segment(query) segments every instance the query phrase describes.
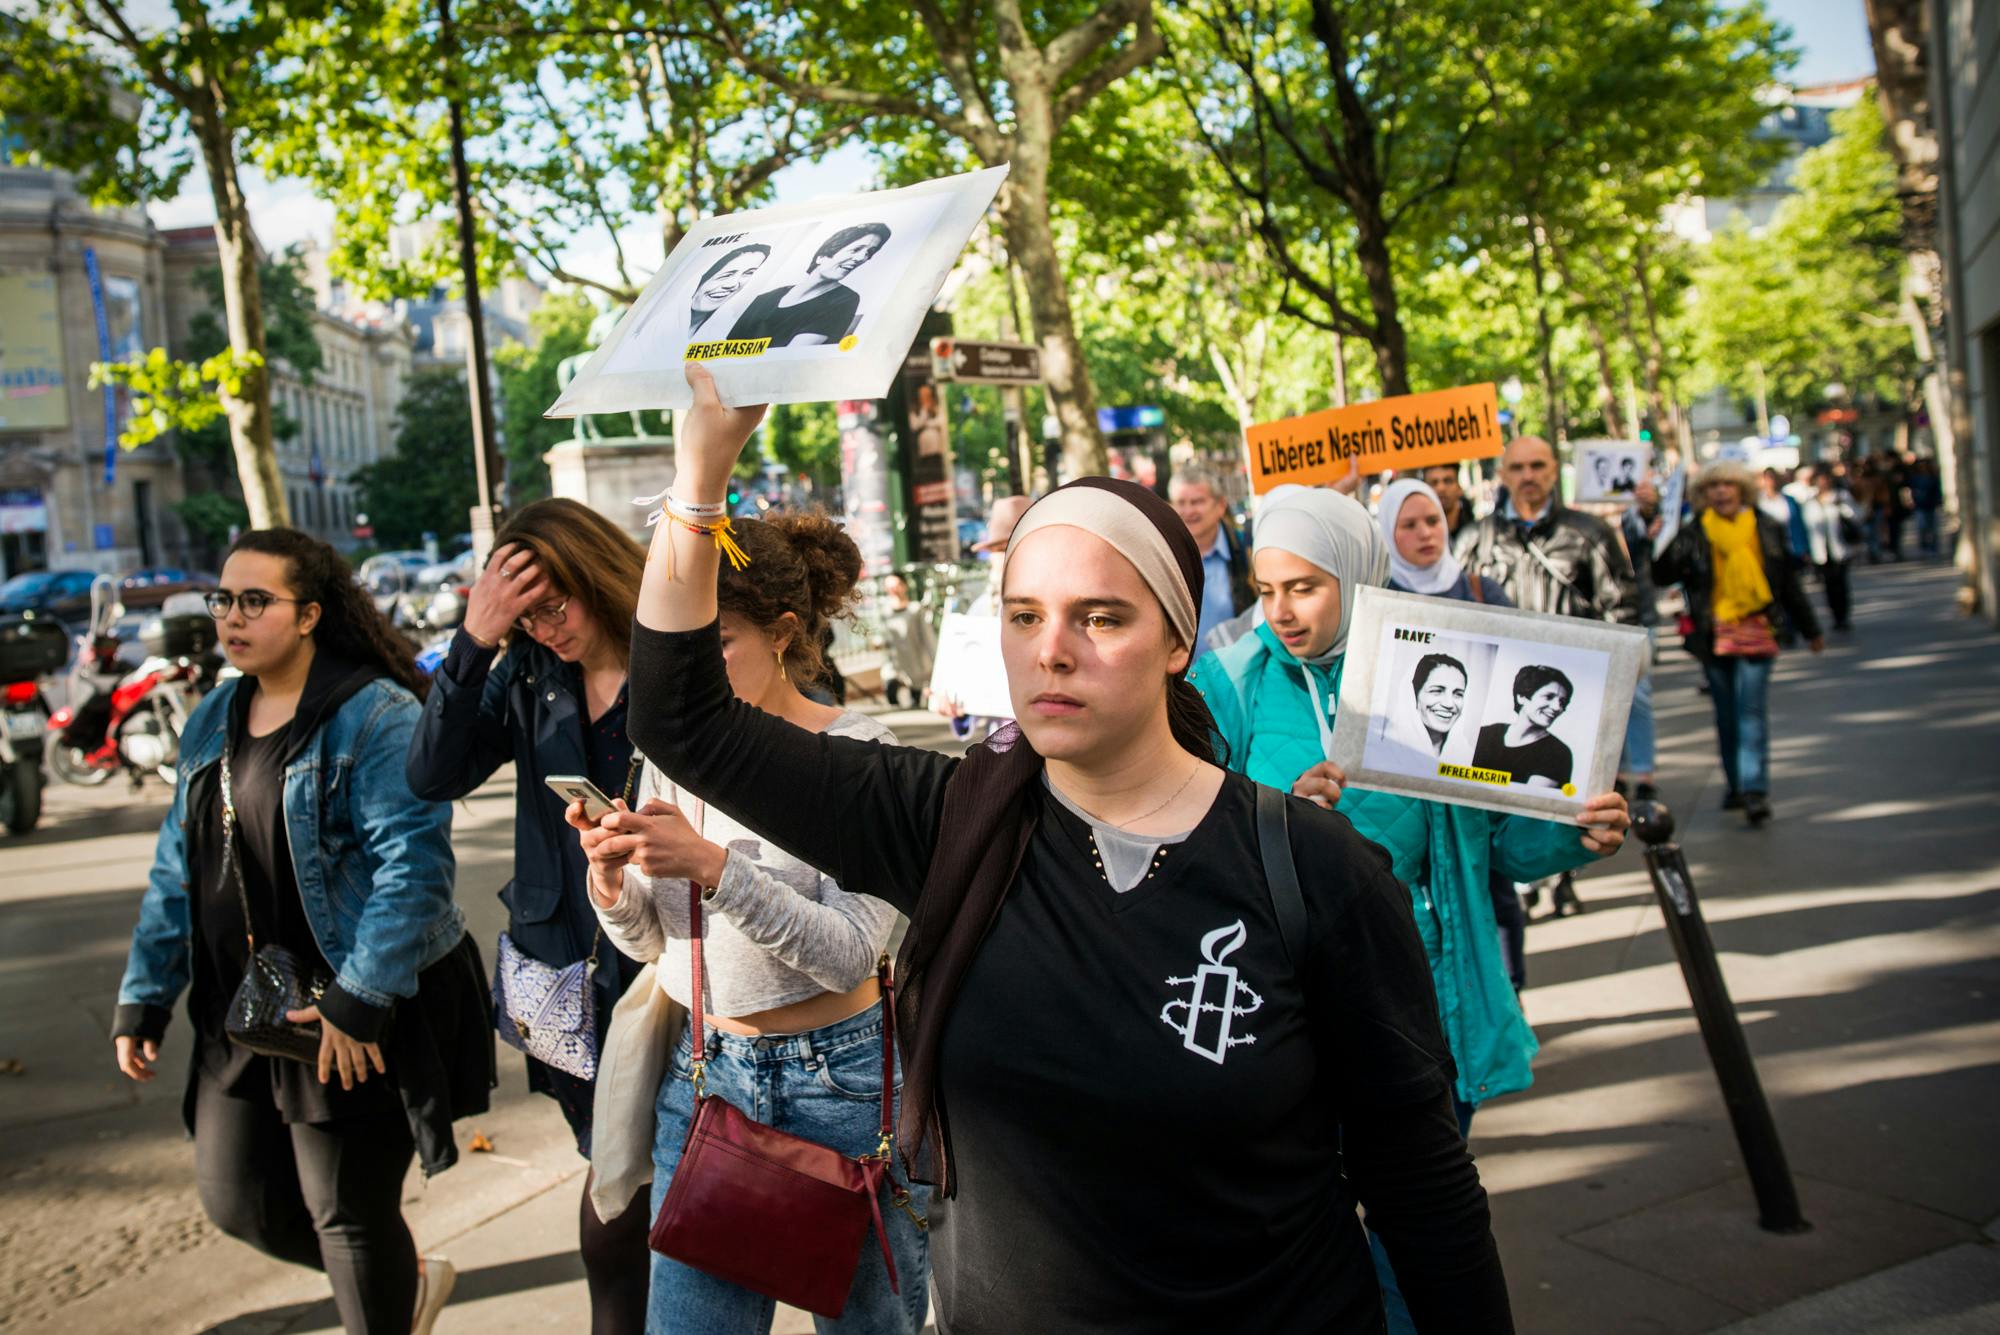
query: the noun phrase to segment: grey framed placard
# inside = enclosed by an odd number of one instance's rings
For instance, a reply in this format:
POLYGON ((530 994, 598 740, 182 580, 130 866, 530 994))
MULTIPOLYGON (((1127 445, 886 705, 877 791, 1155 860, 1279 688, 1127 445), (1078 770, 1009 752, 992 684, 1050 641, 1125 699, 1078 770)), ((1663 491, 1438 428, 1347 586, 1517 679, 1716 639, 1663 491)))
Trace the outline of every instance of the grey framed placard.
POLYGON ((1329 757, 1355 786, 1577 824, 1586 798, 1612 789, 1646 642, 1642 629, 1365 586, 1356 598, 1329 757))

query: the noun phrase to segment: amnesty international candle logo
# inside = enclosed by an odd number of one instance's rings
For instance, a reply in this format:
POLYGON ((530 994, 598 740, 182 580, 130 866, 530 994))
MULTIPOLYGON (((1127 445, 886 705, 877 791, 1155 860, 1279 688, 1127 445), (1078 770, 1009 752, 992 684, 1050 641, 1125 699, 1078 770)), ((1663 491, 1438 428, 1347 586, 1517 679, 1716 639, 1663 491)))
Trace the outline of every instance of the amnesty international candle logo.
POLYGON ((1260 495, 1281 484, 1321 485, 1347 477, 1358 466, 1364 472, 1413 469, 1499 455, 1504 447, 1494 386, 1488 383, 1428 393, 1399 396, 1252 426, 1246 432, 1253 490, 1260 495))
POLYGON ((1204 935, 1200 949, 1205 962, 1191 976, 1167 978, 1169 987, 1190 987, 1189 996, 1168 1001, 1161 1013, 1161 1020, 1180 1034, 1185 1048, 1217 1064, 1224 1064, 1228 1048, 1255 1043, 1254 1035, 1232 1033, 1237 1020, 1259 1011, 1264 999, 1239 978, 1238 971, 1224 962, 1247 941, 1247 931, 1241 920, 1204 935))

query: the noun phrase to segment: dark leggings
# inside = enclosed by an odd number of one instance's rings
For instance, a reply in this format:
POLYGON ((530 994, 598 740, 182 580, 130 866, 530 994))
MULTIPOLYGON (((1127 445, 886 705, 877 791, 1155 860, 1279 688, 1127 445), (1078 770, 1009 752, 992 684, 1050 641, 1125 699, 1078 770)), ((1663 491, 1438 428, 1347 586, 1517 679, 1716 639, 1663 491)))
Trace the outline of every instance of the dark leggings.
POLYGON ((248 1098, 229 1095, 207 1078, 198 1078, 195 1124, 196 1180, 204 1210, 222 1231, 274 1257, 326 1273, 344 1329, 352 1335, 407 1335, 412 1321, 418 1284, 416 1248, 401 1213, 402 1186, 415 1149, 407 1121, 398 1114, 315 1124, 285 1124, 268 1093, 260 1089, 248 1098))
POLYGON ((650 1187, 642 1187, 622 1213, 608 1223, 600 1220, 590 1198, 591 1175, 586 1172, 580 1208, 579 1243, 590 1298, 592 1335, 643 1335, 646 1323, 650 1275, 649 1216, 650 1187))

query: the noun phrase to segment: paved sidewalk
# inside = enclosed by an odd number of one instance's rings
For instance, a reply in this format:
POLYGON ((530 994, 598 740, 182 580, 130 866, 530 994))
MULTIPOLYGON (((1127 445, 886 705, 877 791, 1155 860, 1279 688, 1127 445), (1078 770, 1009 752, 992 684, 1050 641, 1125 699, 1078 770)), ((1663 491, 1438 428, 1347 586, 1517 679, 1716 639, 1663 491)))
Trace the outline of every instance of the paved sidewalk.
MULTIPOLYGON (((1716 809, 1721 784, 1707 708, 1687 659, 1670 649, 1659 679, 1663 782, 1814 1229, 1796 1238, 1763 1233, 1636 847, 1583 881, 1586 915, 1532 926, 1528 1009, 1544 1044, 1533 1089, 1482 1108, 1473 1130, 1523 1333, 1581 1335, 1727 1330, 1752 1335, 2000 1330, 2000 1263, 1988 1224, 2000 1215, 2000 1156, 1992 1148, 2000 1043, 2000 639, 1952 614, 1949 571, 1916 565, 1858 571, 1857 633, 1817 659, 1788 654, 1773 685, 1777 822, 1755 833, 1716 809)), ((0 1332, 293 1334, 336 1330, 320 1277, 264 1260, 218 1235, 201 1216, 178 1123, 179 1071, 140 1091, 113 1073, 102 1035, 164 796, 155 786, 136 804, 122 793, 53 791, 49 829, 0 850, 0 1058, 20 1057, 27 1074, 0 1082, 0 1332)), ((475 1122, 496 1144, 427 1186, 412 1178, 407 1209, 424 1247, 450 1253, 462 1274, 440 1335, 583 1330, 586 1302, 573 1242, 581 1166, 552 1107, 524 1093, 508 1049, 494 1113, 475 1122)), ((467 802, 457 818, 461 894, 483 943, 494 939, 511 835, 508 790, 500 780, 467 802)), ((923 715, 889 717, 908 741, 942 740, 923 715)), ((810 1330, 807 1319, 788 1313, 780 1332, 810 1330)))

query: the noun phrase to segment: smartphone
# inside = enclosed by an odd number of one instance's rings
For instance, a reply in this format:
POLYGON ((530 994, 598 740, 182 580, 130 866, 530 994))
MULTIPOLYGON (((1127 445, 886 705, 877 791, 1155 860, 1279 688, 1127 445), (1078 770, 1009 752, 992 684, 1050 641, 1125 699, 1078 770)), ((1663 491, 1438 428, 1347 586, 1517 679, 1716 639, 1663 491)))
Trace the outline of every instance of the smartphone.
POLYGON ((615 809, 614 804, 586 776, 572 775, 550 775, 545 780, 547 786, 563 799, 565 806, 578 801, 583 802, 586 819, 597 821, 615 809))

